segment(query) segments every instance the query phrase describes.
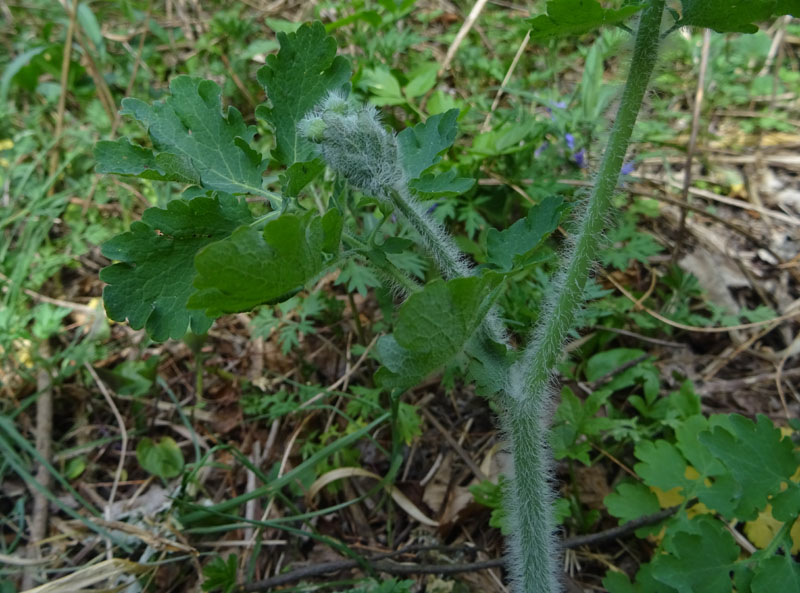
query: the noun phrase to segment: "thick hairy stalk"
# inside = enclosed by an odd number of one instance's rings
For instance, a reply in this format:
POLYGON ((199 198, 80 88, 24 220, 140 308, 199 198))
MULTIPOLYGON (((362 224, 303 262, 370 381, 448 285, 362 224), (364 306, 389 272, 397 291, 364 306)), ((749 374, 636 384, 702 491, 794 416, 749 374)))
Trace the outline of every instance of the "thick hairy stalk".
POLYGON ((652 0, 641 14, 630 70, 617 115, 590 199, 580 216, 579 224, 554 283, 554 290, 545 300, 540 321, 524 354, 509 374, 506 403, 508 407, 505 428, 511 440, 515 475, 510 491, 511 535, 509 546, 509 565, 516 593, 554 593, 560 590, 558 579, 560 554, 554 538, 555 526, 552 509, 552 489, 550 485, 550 454, 547 444, 547 425, 552 405, 552 373, 568 334, 584 301, 584 289, 599 248, 614 192, 635 122, 657 58, 664 0, 652 0))

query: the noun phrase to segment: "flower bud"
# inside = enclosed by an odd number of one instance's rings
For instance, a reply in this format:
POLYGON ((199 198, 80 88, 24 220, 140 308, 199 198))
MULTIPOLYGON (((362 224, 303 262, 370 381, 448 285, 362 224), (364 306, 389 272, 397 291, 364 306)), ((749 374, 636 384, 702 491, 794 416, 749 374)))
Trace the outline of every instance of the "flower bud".
POLYGON ((301 134, 318 144, 323 157, 329 166, 343 176, 355 188, 373 197, 386 199, 391 191, 403 183, 404 177, 395 135, 385 129, 375 108, 367 105, 359 106, 348 100, 341 93, 331 92, 318 107, 301 121, 298 127, 301 134))

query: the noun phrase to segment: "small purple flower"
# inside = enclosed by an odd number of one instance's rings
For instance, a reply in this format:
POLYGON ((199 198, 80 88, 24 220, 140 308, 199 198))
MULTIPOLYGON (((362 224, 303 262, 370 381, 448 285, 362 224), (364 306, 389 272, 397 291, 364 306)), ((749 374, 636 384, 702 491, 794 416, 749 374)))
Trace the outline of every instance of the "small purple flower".
POLYGON ((573 151, 575 148, 575 139, 572 133, 566 133, 564 137, 567 145, 570 151, 573 151))
POLYGON ((439 205, 439 202, 435 202, 427 209, 426 213, 429 214, 433 214, 433 213, 439 205))
POLYGON ((634 163, 632 162, 627 162, 626 164, 625 162, 621 168, 620 174, 624 176, 629 175, 633 172, 634 168, 634 163))
POLYGON ((585 149, 581 148, 574 156, 574 160, 577 165, 581 168, 586 168, 586 156, 585 149))
POLYGON ((551 120, 555 120, 555 119, 552 108, 557 108, 560 109, 565 109, 567 105, 566 102, 562 101, 557 101, 552 104, 552 107, 546 107, 545 109, 550 116, 551 120))
POLYGON ((534 153, 534 157, 537 158, 549 147, 549 143, 545 141, 536 149, 534 153))

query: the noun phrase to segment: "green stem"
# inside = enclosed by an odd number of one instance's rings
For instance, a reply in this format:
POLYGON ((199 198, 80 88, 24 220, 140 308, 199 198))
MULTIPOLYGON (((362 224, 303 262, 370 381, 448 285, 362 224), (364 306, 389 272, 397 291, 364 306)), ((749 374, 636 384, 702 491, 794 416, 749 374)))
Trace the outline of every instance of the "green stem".
MULTIPOLYGON (((466 257, 460 250, 445 228, 431 216, 424 205, 413 197, 406 186, 391 188, 390 193, 393 205, 416 231, 420 236, 425 246, 434 258, 443 276, 447 279, 466 277, 473 275, 474 271, 469 264, 466 257)), ((506 344, 506 332, 496 312, 492 311, 487 316, 483 324, 488 333, 488 337, 495 342, 502 344, 506 344)))
POLYGON ((368 257, 367 253, 369 250, 367 243, 352 235, 345 232, 342 236, 343 241, 349 246, 356 250, 358 257, 362 258, 367 263, 372 265, 378 270, 383 273, 407 294, 413 294, 421 289, 420 285, 412 278, 386 260, 386 263, 382 263, 373 258, 368 257))
POLYGON ((425 206, 412 197, 407 187, 405 185, 391 189, 392 203, 420 236, 425 245, 434 257, 445 278, 453 278, 471 276, 470 267, 453 240, 446 230, 425 211, 425 206))
POLYGON ((510 503, 512 534, 509 544, 509 566, 517 593, 554 593, 560 590, 558 582, 559 567, 552 504, 553 494, 549 483, 550 465, 547 433, 552 397, 551 380, 553 369, 563 351, 562 347, 584 301, 584 289, 602 240, 612 199, 635 122, 657 58, 665 0, 652 0, 641 14, 630 70, 617 115, 590 199, 583 212, 569 250, 554 283, 554 290, 545 300, 540 321, 522 357, 509 373, 505 427, 511 437, 515 476, 510 492, 510 503))
POLYGON ((364 330, 360 320, 360 314, 356 305, 354 299, 352 292, 348 292, 348 301, 353 317, 357 335, 360 344, 366 346, 367 343, 364 330))
POLYGON ((525 354, 525 367, 529 368, 527 384, 531 386, 549 383, 550 373, 562 352, 562 346, 584 301, 584 288, 604 236, 612 200, 631 135, 658 54, 660 24, 665 0, 653 0, 650 6, 643 11, 637 34, 632 62, 623 95, 592 193, 574 237, 574 241, 556 284, 557 288, 546 301, 543 318, 525 354))

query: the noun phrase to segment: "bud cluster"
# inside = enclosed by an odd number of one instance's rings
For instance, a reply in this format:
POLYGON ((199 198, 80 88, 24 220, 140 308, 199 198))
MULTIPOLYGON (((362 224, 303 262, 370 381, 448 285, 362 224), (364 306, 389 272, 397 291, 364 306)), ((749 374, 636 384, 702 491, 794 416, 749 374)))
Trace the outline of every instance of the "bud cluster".
POLYGON ((373 197, 387 199, 392 191, 405 184, 395 135, 385 129, 375 108, 368 105, 357 105, 340 92, 331 92, 317 107, 300 121, 298 128, 300 134, 319 145, 323 158, 332 169, 343 175, 353 187, 373 197))

